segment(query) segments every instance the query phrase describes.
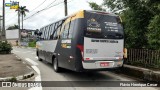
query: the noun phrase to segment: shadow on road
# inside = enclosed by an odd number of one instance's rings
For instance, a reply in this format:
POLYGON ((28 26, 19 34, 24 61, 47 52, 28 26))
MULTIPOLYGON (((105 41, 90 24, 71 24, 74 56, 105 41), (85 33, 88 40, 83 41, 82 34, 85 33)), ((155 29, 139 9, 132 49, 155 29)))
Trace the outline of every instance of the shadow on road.
MULTIPOLYGON (((115 75, 108 74, 111 72, 105 71, 97 71, 83 72, 77 72, 65 69, 62 69, 61 72, 57 73, 58 74, 63 75, 67 80, 68 81, 120 81, 120 79, 115 77, 113 76, 115 75)), ((51 64, 46 62, 47 61, 42 61, 41 63, 48 67, 53 69, 52 65, 51 64)), ((54 70, 53 71, 54 73, 54 70)))

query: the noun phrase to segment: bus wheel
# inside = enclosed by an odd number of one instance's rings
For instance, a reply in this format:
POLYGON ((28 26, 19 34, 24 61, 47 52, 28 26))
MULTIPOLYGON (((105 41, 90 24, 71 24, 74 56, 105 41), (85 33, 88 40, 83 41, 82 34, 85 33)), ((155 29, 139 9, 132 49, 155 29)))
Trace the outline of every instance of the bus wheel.
POLYGON ((43 60, 38 56, 38 60, 41 61, 43 60))
POLYGON ((58 62, 57 58, 54 58, 53 63, 53 68, 55 72, 59 72, 58 62))

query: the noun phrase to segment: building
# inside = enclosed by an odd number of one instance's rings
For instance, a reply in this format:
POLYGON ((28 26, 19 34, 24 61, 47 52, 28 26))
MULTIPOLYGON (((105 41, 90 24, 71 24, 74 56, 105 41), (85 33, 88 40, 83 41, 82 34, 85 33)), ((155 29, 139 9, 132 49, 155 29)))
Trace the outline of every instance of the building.
POLYGON ((19 29, 14 29, 12 30, 6 30, 6 37, 7 41, 13 45, 14 47, 16 45, 16 41, 20 41, 19 44, 20 45, 24 46, 28 46, 28 43, 36 39, 36 36, 34 34, 35 30, 25 29, 21 30, 20 35, 19 33, 19 29))

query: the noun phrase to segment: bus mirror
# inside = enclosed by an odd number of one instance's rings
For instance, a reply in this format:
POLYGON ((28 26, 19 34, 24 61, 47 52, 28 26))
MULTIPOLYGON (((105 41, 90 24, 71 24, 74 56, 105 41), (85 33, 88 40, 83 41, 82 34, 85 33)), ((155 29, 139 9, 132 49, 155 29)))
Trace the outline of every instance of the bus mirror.
POLYGON ((41 36, 42 34, 42 32, 39 32, 38 35, 41 36))
POLYGON ((38 35, 38 31, 37 29, 34 33, 34 35, 38 35))

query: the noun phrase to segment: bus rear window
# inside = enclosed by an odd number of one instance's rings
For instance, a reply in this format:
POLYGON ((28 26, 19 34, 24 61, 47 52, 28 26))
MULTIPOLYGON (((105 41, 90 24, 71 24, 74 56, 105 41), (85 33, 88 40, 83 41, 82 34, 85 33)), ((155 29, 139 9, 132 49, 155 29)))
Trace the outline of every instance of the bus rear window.
POLYGON ((112 16, 108 14, 109 15, 105 14, 106 15, 102 14, 99 14, 86 12, 85 16, 87 24, 86 27, 85 33, 85 37, 95 38, 99 38, 114 39, 122 39, 123 37, 123 30, 120 19, 118 16, 112 16))

